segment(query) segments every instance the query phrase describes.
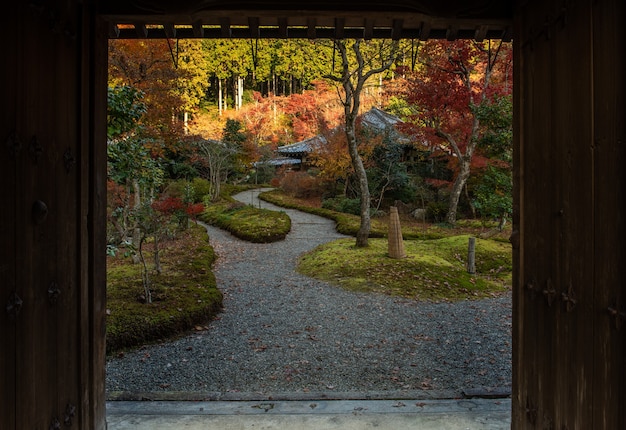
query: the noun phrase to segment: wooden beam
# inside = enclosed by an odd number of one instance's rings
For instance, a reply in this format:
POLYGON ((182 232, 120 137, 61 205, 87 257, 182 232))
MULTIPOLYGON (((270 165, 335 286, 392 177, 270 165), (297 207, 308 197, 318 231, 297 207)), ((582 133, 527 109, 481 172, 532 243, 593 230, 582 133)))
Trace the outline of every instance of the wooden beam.
POLYGON ((110 22, 108 26, 108 30, 109 38, 114 39, 118 38, 120 33, 120 30, 117 24, 110 22))
POLYGON ((148 34, 148 30, 145 24, 141 23, 135 23, 134 25, 136 33, 139 38, 147 38, 148 34))
POLYGON ((250 33, 250 37, 254 39, 258 39, 260 36, 260 32, 259 28, 260 24, 260 19, 257 17, 251 17, 249 18, 248 19, 248 24, 250 33))
POLYGON ((458 26, 452 25, 450 25, 446 31, 446 40, 451 41, 453 41, 457 39, 459 29, 458 26))
POLYGON ((513 31, 511 26, 506 26, 503 32, 501 39, 505 42, 511 42, 512 40, 513 31))
POLYGON ((176 29, 172 23, 167 23, 163 25, 163 26, 165 33, 168 38, 175 38, 176 36, 176 29))
POLYGON ((420 29, 419 38, 421 41, 425 41, 429 39, 431 30, 431 26, 430 22, 424 20, 421 24, 420 29))
POLYGON ((195 38, 200 38, 204 37, 204 31, 203 24, 201 20, 197 20, 192 23, 193 33, 195 38))
POLYGON ((335 18, 335 29, 334 33, 335 35, 335 39, 343 39, 345 34, 345 18, 335 18))
POLYGON ((278 19, 279 33, 281 38, 287 38, 288 36, 288 21, 286 17, 279 17, 278 19))
POLYGON ((221 30, 221 34, 223 38, 229 38, 231 37, 230 18, 226 17, 221 17, 219 20, 221 30))
POLYGON ((310 39, 316 39, 316 25, 317 21, 316 18, 307 18, 307 37, 310 39))
POLYGON ((395 40, 399 40, 401 37, 403 25, 404 21, 401 19, 394 19, 393 22, 392 26, 391 39, 395 40))
POLYGON ((477 42, 482 42, 485 38, 489 27, 486 25, 478 25, 475 31, 474 38, 477 42))
POLYGON ((373 37, 374 20, 371 18, 366 18, 365 21, 364 28, 364 32, 363 36, 365 40, 371 40, 373 37))

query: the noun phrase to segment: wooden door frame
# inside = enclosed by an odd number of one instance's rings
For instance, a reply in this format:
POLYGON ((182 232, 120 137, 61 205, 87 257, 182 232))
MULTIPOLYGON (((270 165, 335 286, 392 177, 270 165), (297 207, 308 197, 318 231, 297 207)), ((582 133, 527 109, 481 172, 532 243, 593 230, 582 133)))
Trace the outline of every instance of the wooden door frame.
MULTIPOLYGON (((80 224, 81 240, 80 283, 83 289, 81 293, 81 312, 78 318, 80 326, 82 354, 81 359, 82 367, 77 371, 82 391, 82 403, 78 406, 80 427, 101 430, 106 429, 105 366, 105 310, 106 302, 105 227, 103 221, 106 215, 106 119, 107 57, 108 30, 107 22, 92 9, 97 1, 85 1, 81 11, 81 82, 76 84, 81 87, 80 109, 83 114, 78 138, 82 148, 77 161, 83 174, 80 195, 80 224)), ((514 428, 532 428, 524 404, 514 402, 514 428)), ((624 417, 624 412, 615 411, 617 402, 624 399, 624 391, 621 387, 606 398, 615 402, 613 412, 615 420, 624 417)), ((613 118, 613 122, 607 120, 606 127, 613 127, 615 134, 609 137, 623 139, 623 125, 616 124, 617 118, 613 118)), ((525 126, 522 118, 516 116, 517 148, 523 144, 523 130, 525 126)), ((513 237, 514 247, 524 247, 524 231, 519 232, 520 222, 518 217, 514 225, 520 235, 513 237)), ((610 116, 612 110, 602 104, 602 100, 595 100, 599 123, 604 119, 599 116, 602 112, 610 116)), ((615 263, 622 263, 624 244, 617 250, 618 254, 610 256, 615 263)), ((598 189, 602 196, 602 202, 607 203, 615 194, 598 189)), ((520 192, 521 170, 516 170, 516 192, 520 192)), ((623 158, 623 149, 613 148, 616 156, 623 158)), ((624 178, 623 172, 611 170, 612 175, 622 174, 616 179, 624 178)), ((514 87, 519 87, 520 78, 516 72, 514 87)), ((513 320, 514 330, 520 327, 521 321, 513 320)), ((597 316, 598 321, 610 320, 603 314, 597 316)), ((604 163, 611 163, 610 153, 604 157, 604 163)), ((623 198, 623 186, 615 191, 623 198)), ((611 355, 612 361, 617 361, 620 355, 611 355)), ((622 83, 619 94, 626 96, 622 83)), ((522 365, 514 361, 514 370, 522 365)), ((516 200, 517 211, 519 217, 519 200, 516 200)), ((594 403, 594 407, 601 408, 602 404, 594 403)), ((606 282, 614 282, 613 278, 606 278, 606 282)), ((595 387, 595 393, 600 394, 600 388, 595 387)), ((601 24, 593 17, 596 27, 601 24)), ((614 269, 610 267, 603 268, 607 272, 614 269)), ((516 283, 515 290, 523 287, 516 283)), ((596 72, 600 75, 603 71, 597 68, 596 72)), ((622 370, 620 383, 624 383, 622 370)), ((604 86, 607 97, 609 88, 604 86)), ((611 350, 613 354, 621 349, 611 350)), ((619 31, 624 34, 623 26, 619 31)), ((620 106, 623 112, 623 100, 620 106)), ((618 208, 615 203, 611 208, 618 208)), ((518 88, 515 94, 520 95, 518 88)), ((602 57, 603 63, 608 61, 602 57)), ((519 42, 514 39, 514 45, 519 42)))

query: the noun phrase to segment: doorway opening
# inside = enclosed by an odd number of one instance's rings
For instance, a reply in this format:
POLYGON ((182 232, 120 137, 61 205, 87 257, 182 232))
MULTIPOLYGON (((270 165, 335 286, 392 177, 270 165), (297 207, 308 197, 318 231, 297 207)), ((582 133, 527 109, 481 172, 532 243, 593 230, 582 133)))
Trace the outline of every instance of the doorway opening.
MULTIPOLYGON (((259 254, 265 256, 258 266, 235 270, 238 274, 247 273, 249 278, 228 277, 227 312, 230 300, 239 293, 249 295, 239 306, 246 309, 250 324, 239 324, 222 316, 210 329, 200 330, 171 344, 149 347, 109 360, 107 375, 134 376, 125 381, 120 378, 108 379, 109 389, 118 398, 132 397, 133 390, 143 398, 166 398, 184 391, 189 398, 234 398, 253 395, 263 398, 285 391, 312 398, 333 394, 345 397, 400 396, 414 398, 420 393, 440 391, 439 397, 458 397, 461 386, 468 389, 510 387, 510 332, 511 326, 510 297, 458 303, 411 303, 401 299, 350 293, 304 279, 294 272, 279 276, 279 282, 263 279, 266 274, 277 275, 293 264, 293 251, 288 250, 285 259, 271 258, 276 251, 269 246, 252 246, 254 255, 243 260, 246 265, 259 260, 259 254), (297 289, 301 295, 315 293, 317 301, 306 306, 300 295, 290 296, 297 289), (263 284, 275 297, 256 296, 260 289, 255 283, 263 284), (212 336, 215 343, 205 351, 200 348, 212 336), (490 331, 495 324, 501 331, 495 337, 490 331), (268 361, 272 352, 286 353, 268 361), (502 384, 485 383, 492 376, 502 384), (494 366, 502 372, 499 376, 492 375, 494 366), (259 304, 269 305, 265 311, 259 311, 259 304), (286 311, 285 302, 297 306, 286 311), (351 381, 347 383, 336 378, 345 376, 351 381), (131 362, 131 368, 116 365, 131 362), (191 384, 181 381, 186 377, 190 378, 191 384), (300 322, 298 326, 290 326, 295 320, 300 322), (254 374, 258 379, 249 383, 254 374)), ((165 26, 130 28, 117 25, 116 37, 133 34, 165 34, 173 30, 165 26)), ((238 241, 234 246, 225 239, 221 245, 224 255, 230 255, 233 268, 240 263, 241 255, 246 253, 238 241)), ((199 34, 197 26, 176 27, 176 34, 199 34)), ((304 233, 295 242, 311 242, 315 236, 304 233)), ((205 36, 216 28, 201 26, 205 36)), ((315 27, 316 38, 328 30, 315 27)), ((228 25, 231 36, 241 30, 228 25)), ((322 222, 316 220, 301 223, 306 226, 322 222)), ((289 35, 298 34, 295 28, 289 28, 289 35)), ((312 33, 308 26, 299 30, 312 33)), ((218 27, 222 36, 224 29, 223 25, 218 27)))

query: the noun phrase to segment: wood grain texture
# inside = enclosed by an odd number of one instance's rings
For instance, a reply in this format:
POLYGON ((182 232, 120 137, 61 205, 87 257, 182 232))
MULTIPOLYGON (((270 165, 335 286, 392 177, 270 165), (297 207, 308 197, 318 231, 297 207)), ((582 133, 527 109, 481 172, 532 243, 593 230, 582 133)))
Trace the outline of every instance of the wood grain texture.
POLYGON ((626 428, 626 335, 626 291, 624 284, 626 277, 626 251, 625 247, 626 229, 624 222, 624 203, 626 199, 626 120, 626 87, 624 80, 626 65, 624 54, 626 50, 626 33, 624 25, 626 17, 626 8, 623 2, 594 2, 592 15, 594 28, 593 47, 594 100, 594 134, 590 149, 593 156, 594 179, 594 219, 593 226, 596 238, 593 245, 595 270, 594 287, 594 330, 596 334, 594 341, 590 346, 595 353, 596 365, 593 376, 594 383, 593 390, 594 428, 603 429, 626 428), (609 313, 609 307, 623 314, 621 328, 618 328, 616 318, 609 313))
POLYGON ((564 5, 560 2, 527 2, 516 11, 516 111, 515 130, 516 226, 521 238, 519 250, 515 253, 514 288, 514 352, 513 429, 555 428, 593 428, 608 429, 624 427, 624 354, 624 336, 608 326, 607 303, 623 301, 619 281, 625 275, 619 268, 624 256, 624 229, 619 223, 620 211, 617 205, 624 201, 623 147, 624 87, 616 76, 623 76, 623 60, 616 59, 616 52, 624 52, 617 25, 624 9, 615 2, 597 2, 578 0, 564 5))

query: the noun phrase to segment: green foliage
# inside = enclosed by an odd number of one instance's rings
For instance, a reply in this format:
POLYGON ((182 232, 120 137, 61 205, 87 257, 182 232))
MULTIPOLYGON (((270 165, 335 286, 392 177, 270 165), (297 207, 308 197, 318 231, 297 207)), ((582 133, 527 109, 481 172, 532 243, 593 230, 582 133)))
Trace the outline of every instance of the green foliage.
POLYGON ((511 171, 507 168, 500 168, 490 165, 482 176, 480 181, 473 189, 474 198, 473 203, 477 211, 483 216, 489 218, 500 218, 512 216, 512 195, 513 187, 511 171))
POLYGON ((400 98, 396 96, 390 96, 386 110, 386 111, 404 120, 411 116, 416 114, 415 107, 410 105, 404 98, 400 98))
POLYGON ((400 200, 404 202, 411 202, 415 200, 416 196, 416 190, 407 169, 407 167, 402 158, 404 146, 392 141, 388 137, 381 145, 377 145, 374 149, 371 159, 372 166, 366 170, 370 189, 373 199, 378 199, 376 207, 381 207, 382 201, 386 199, 391 201, 400 200))
POLYGON ((108 162, 108 172, 110 179, 119 184, 125 184, 133 180, 138 180, 144 187, 153 188, 160 186, 163 181, 163 171, 158 160, 152 157, 146 145, 146 141, 136 137, 130 137, 125 139, 110 141, 107 146, 108 162))
POLYGON ((489 158, 496 158, 510 163, 512 159, 513 119, 513 114, 512 97, 509 95, 499 97, 475 107, 474 112, 484 129, 483 134, 478 146, 489 158))
POLYGON ((448 204, 445 202, 437 201, 433 201, 427 204, 426 211, 426 218, 436 223, 444 221, 448 208, 448 204))
POLYGON ((512 215, 512 199, 513 189, 511 165, 512 159, 513 116, 511 96, 502 96, 489 103, 484 103, 475 108, 476 114, 485 130, 478 147, 483 151, 493 160, 484 172, 473 189, 473 205, 482 216, 489 218, 499 218, 503 220, 512 215))
POLYGON ((168 162, 164 166, 166 169, 167 175, 172 178, 181 178, 188 179, 196 177, 199 173, 196 167, 192 163, 189 159, 185 159, 171 155, 168 162))
POLYGON ((360 215, 360 199, 352 199, 341 196, 325 199, 322 202, 322 208, 344 213, 355 215, 360 215))
POLYGON ((234 146, 240 147, 246 140, 246 135, 243 131, 243 126, 241 122, 237 120, 229 118, 226 122, 223 132, 222 141, 226 143, 236 145, 234 146))
POLYGON ((196 203, 203 202, 205 197, 210 194, 211 186, 210 182, 206 179, 198 177, 192 179, 191 185, 193 189, 193 202, 196 203))
POLYGON ((146 105, 141 101, 144 95, 142 91, 130 86, 116 86, 108 88, 107 123, 107 135, 109 139, 114 139, 133 130, 137 126, 139 121, 146 112, 146 105))

